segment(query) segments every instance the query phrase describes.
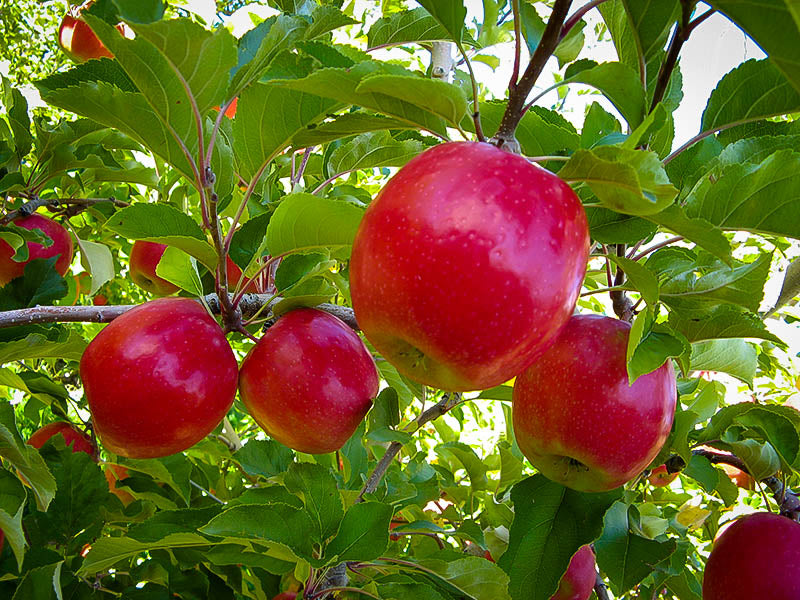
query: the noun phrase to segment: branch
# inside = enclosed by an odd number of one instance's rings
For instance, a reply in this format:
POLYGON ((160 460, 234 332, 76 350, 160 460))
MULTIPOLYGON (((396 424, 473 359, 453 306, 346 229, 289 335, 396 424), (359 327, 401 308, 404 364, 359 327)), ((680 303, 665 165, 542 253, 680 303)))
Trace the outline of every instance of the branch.
POLYGON ((663 98, 673 71, 677 63, 678 57, 683 45, 688 39, 692 30, 690 26, 690 17, 697 0, 681 0, 682 12, 681 21, 674 31, 673 36, 670 42, 666 58, 660 69, 654 91, 650 109, 651 112, 655 107, 663 98))
MULTIPOLYGON (((616 289, 609 292, 612 302, 612 306, 615 313, 620 319, 630 323, 634 319, 633 308, 633 303, 627 295, 624 290, 616 289)), ((617 266, 617 269, 614 281, 614 287, 619 288, 625 282, 625 274, 621 267, 617 266)), ((625 257, 625 246, 622 244, 617 244, 617 257, 625 257)))
POLYGON ((610 600, 607 587, 604 581, 599 573, 596 576, 594 591, 597 596, 598 600, 610 600))
POLYGON ((566 20, 561 30, 559 37, 559 42, 563 41, 569 33, 580 20, 592 9, 606 1, 607 0, 592 0, 580 8, 566 20))
POLYGON ((547 62, 552 55, 558 44, 560 34, 568 13, 572 0, 555 0, 553 9, 541 39, 521 79, 517 82, 509 96, 509 101, 498 130, 491 142, 499 147, 513 150, 518 147, 514 133, 522 117, 526 100, 547 62))
MULTIPOLYGON (((357 497, 356 502, 362 502, 365 495, 374 492, 383 476, 394 458, 398 453, 402 447, 402 443, 396 441, 391 443, 371 474, 357 497)), ((430 421, 442 416, 461 402, 461 395, 457 393, 448 393, 440 402, 421 413, 415 422, 417 430, 430 421)))
MULTIPOLYGON (((129 203, 112 197, 104 198, 48 198, 46 199, 36 196, 23 204, 19 209, 8 212, 0 221, 0 225, 6 225, 19 217, 31 216, 39 207, 44 207, 53 212, 57 211, 62 205, 68 205, 67 211, 75 210, 74 214, 89 207, 89 206, 100 203, 111 202, 117 206, 123 208, 129 206, 129 203)), ((23 195, 18 197, 26 198, 23 195)))
MULTIPOLYGON (((107 305, 105 306, 43 306, 0 312, 0 328, 40 323, 83 322, 107 323, 139 305, 107 305)), ((270 309, 283 299, 270 294, 244 294, 239 306, 244 316, 254 315, 266 305, 270 309)), ((330 304, 319 304, 317 308, 337 317, 354 329, 359 329, 351 308, 330 304)), ((220 303, 216 294, 209 294, 201 299, 215 315, 220 313, 220 303)))

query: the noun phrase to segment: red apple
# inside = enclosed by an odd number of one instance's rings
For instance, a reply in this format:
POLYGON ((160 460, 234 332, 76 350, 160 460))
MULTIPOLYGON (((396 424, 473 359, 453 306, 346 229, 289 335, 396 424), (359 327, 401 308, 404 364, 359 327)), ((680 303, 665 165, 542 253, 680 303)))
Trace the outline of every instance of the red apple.
POLYGON ((106 296, 102 294, 97 294, 97 295, 93 297, 92 301, 93 305, 98 306, 108 305, 108 300, 106 296))
POLYGON ((572 557, 566 571, 562 577, 556 593, 549 600, 588 600, 592 593, 596 580, 596 569, 594 552, 589 544, 580 548, 572 557))
POLYGON ((651 485, 655 487, 665 487, 677 478, 679 473, 678 472, 672 473, 667 472, 666 465, 662 464, 651 471, 648 480, 651 485))
POLYGON ((109 492, 117 496, 122 502, 126 506, 132 502, 134 498, 130 493, 122 489, 117 488, 117 481, 119 480, 126 479, 129 475, 128 469, 122 466, 110 463, 106 463, 104 470, 104 474, 109 486, 109 492))
POLYGON ((31 261, 37 259, 46 259, 56 256, 55 269, 62 276, 66 273, 73 258, 73 241, 67 230, 59 224, 48 218, 36 214, 14 220, 13 224, 29 230, 38 229, 51 238, 53 243, 48 247, 32 242, 27 242, 29 254, 28 260, 23 262, 17 262, 12 259, 15 252, 7 242, 0 240, 0 285, 5 285, 14 278, 22 276, 26 265, 31 261))
POLYGON ((240 396, 251 416, 272 437, 281 443, 298 451, 315 454, 332 452, 342 447, 355 431, 369 409, 378 391, 379 378, 373 358, 356 333, 336 317, 316 309, 298 309, 285 314, 270 328, 248 354, 241 366, 239 381, 240 396))
MULTIPOLYGON (((91 28, 81 17, 79 12, 71 11, 64 16, 59 28, 58 42, 64 52, 72 59, 78 62, 84 62, 91 59, 108 58, 113 58, 113 55, 98 38, 91 28)), ((116 27, 121 34, 125 35, 126 31, 125 25, 120 23, 116 27)), ((94 2, 89 2, 82 9, 88 8, 94 2)))
MULTIPOLYGON (((236 114, 238 101, 238 97, 233 99, 233 100, 224 113, 227 118, 233 119, 236 114)), ((220 106, 218 105, 213 108, 216 110, 220 110, 220 106)))
POLYGON ((405 376, 440 389, 463 391, 487 388, 511 379, 543 353, 572 314, 585 273, 589 244, 586 216, 577 196, 563 180, 522 158, 485 143, 459 142, 438 145, 413 159, 390 180, 368 208, 358 230, 352 252, 350 275, 353 308, 362 331, 377 350, 405 376))
POLYGON ((277 595, 272 599, 274 600, 295 600, 297 596, 297 592, 284 592, 277 595))
POLYGON ((236 389, 237 371, 236 359, 220 327, 199 302, 186 298, 164 298, 142 304, 118 317, 90 342, 80 361, 80 372, 96 432, 107 449, 119 455, 134 458, 163 457, 186 449, 198 442, 218 425, 232 405, 236 389))
POLYGON ((630 324, 600 315, 580 315, 571 318, 557 340, 539 360, 517 377, 513 392, 513 422, 516 438, 523 453, 546 477, 579 491, 598 492, 616 488, 641 473, 656 456, 669 435, 676 404, 676 384, 674 370, 669 361, 653 372, 638 378, 632 386, 627 382, 626 353, 630 324))
POLYGON ((797 600, 800 596, 800 524, 786 517, 771 513, 757 513, 740 518, 724 531, 716 540, 706 565, 703 583, 703 600, 797 600))
POLYGON ((61 434, 64 439, 67 446, 72 448, 73 453, 80 452, 84 452, 90 455, 96 462, 97 458, 97 448, 92 442, 91 438, 78 429, 69 422, 59 421, 43 426, 32 434, 27 443, 39 450, 51 437, 61 434))
POLYGON ((156 273, 157 266, 166 250, 167 245, 148 241, 138 240, 133 245, 130 255, 129 271, 131 279, 141 288, 151 293, 162 296, 176 293, 180 288, 172 283, 160 277, 156 273))
POLYGON ((735 484, 740 488, 748 490, 755 490, 755 481, 749 474, 731 465, 725 464, 720 464, 722 468, 734 484, 735 484))
MULTIPOLYGON (((226 260, 228 287, 232 290, 236 288, 243 276, 243 273, 240 267, 234 263, 229 255, 226 260)), ((248 293, 261 293, 262 291, 256 280, 252 280, 246 287, 244 292, 248 293)))

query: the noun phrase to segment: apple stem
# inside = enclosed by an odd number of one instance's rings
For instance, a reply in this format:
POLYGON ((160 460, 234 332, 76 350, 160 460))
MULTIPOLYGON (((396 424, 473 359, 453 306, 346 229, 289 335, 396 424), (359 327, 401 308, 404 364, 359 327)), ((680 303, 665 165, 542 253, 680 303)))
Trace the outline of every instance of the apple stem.
POLYGON ((511 91, 506 109, 497 132, 490 142, 501 148, 513 149, 517 145, 515 135, 516 129, 523 115, 526 100, 547 62, 557 47, 560 35, 571 5, 572 0, 555 0, 551 14, 539 43, 533 54, 525 71, 519 81, 511 81, 508 86, 511 91))

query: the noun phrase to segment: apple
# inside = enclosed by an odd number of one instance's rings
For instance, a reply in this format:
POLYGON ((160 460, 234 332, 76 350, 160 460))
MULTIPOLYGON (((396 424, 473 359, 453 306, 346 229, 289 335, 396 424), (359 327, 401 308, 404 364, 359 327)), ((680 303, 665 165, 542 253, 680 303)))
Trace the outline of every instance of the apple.
POLYGON ((800 524, 786 517, 771 513, 756 513, 739 518, 717 538, 706 564, 703 582, 703 600, 752 600, 758 598, 773 600, 797 600, 800 596, 800 524))
MULTIPOLYGON (((64 52, 74 61, 83 62, 93 59, 105 58, 113 58, 113 55, 98 38, 91 28, 81 17, 79 12, 70 11, 63 18, 59 27, 58 42, 64 52)), ((120 23, 115 27, 123 35, 127 34, 125 25, 120 23)), ((87 9, 94 2, 90 2, 82 8, 87 9)))
POLYGON ((385 185, 365 213, 355 237, 350 268, 352 302, 357 321, 368 340, 401 373, 421 383, 452 391, 482 390, 510 380, 539 357, 553 341, 573 311, 584 278, 589 247, 587 220, 579 199, 563 180, 523 158, 486 143, 456 142, 438 145, 411 160, 385 185))
MULTIPOLYGON (((233 99, 233 100, 224 113, 227 118, 233 119, 236 114, 238 101, 238 97, 233 99)), ((213 107, 214 109, 218 111, 220 110, 220 106, 218 105, 213 107)))
POLYGON ((340 449, 353 434, 371 406, 378 392, 379 378, 373 358, 357 334, 339 319, 320 310, 303 308, 288 312, 273 325, 250 351, 241 366, 239 380, 240 395, 250 415, 275 440, 297 451, 314 454, 328 453, 340 449))
POLYGON ((755 480, 747 473, 734 466, 726 464, 720 464, 722 468, 734 484, 735 484, 740 488, 747 490, 755 490, 755 480))
MULTIPOLYGON (((234 263, 229 255, 226 259, 227 277, 229 289, 235 289, 244 275, 240 267, 234 263)), ((247 293, 260 293, 263 291, 259 285, 257 280, 252 280, 246 287, 244 291, 247 293)))
POLYGON ((93 305, 98 306, 103 306, 108 304, 108 300, 106 296, 102 294, 97 294, 97 295, 93 297, 92 301, 93 305))
POLYGON ((272 599, 275 600, 295 600, 297 596, 297 592, 287 592, 289 591, 278 594, 272 599))
POLYGON ((648 480, 651 485, 655 487, 666 487, 679 476, 679 472, 668 473, 666 465, 662 464, 651 471, 648 480))
POLYGON ((84 452, 88 454, 97 462, 98 448, 93 444, 92 439, 72 424, 64 421, 58 421, 44 426, 33 433, 29 438, 27 443, 40 450, 44 444, 52 437, 56 435, 62 435, 67 446, 71 448, 73 453, 80 452, 84 452))
POLYGON ((132 458, 151 458, 167 456, 184 450, 201 440, 217 426, 231 407, 236 390, 237 364, 234 354, 220 327, 200 303, 188 298, 162 298, 142 304, 118 317, 102 330, 89 344, 81 357, 80 372, 96 432, 105 447, 116 454, 132 458))
POLYGON ((39 229, 52 240, 52 244, 48 247, 32 242, 27 242, 29 257, 25 262, 17 262, 13 260, 14 250, 6 241, 0 239, 0 285, 4 285, 13 279, 23 275, 25 266, 31 261, 37 259, 46 259, 57 256, 54 269, 62 276, 66 274, 73 257, 73 241, 67 230, 55 221, 36 214, 16 219, 13 224, 29 230, 39 229))
POLYGON ((130 255, 129 268, 130 276, 134 283, 146 291, 161 296, 172 294, 181 289, 172 283, 160 277, 156 273, 157 266, 166 250, 167 245, 148 241, 136 240, 133 245, 130 255))
POLYGON ((109 492, 117 496, 122 502, 126 506, 132 502, 134 498, 130 493, 122 489, 117 488, 117 481, 125 479, 130 475, 126 467, 110 463, 106 463, 104 470, 104 474, 109 486, 109 492))
POLYGON ((580 548, 572 557, 566 571, 562 577, 557 591, 549 600, 588 600, 592 593, 596 580, 596 569, 594 552, 589 544, 580 548))
POLYGON ((616 488, 641 473, 653 460, 666 440, 671 428, 676 404, 676 382, 673 367, 669 361, 654 371, 638 378, 633 385, 629 385, 626 367, 626 352, 630 328, 629 323, 598 315, 579 315, 571 318, 559 337, 543 356, 516 378, 512 397, 513 425, 517 441, 523 453, 543 475, 577 491, 598 492, 616 488))

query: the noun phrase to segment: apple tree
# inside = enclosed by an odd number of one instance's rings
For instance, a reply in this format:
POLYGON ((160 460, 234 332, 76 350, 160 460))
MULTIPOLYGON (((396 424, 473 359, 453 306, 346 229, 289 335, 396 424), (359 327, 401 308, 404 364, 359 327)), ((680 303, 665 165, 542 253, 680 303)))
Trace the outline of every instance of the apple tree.
POLYGON ((98 0, 77 6, 17 0, 3 4, 3 63, 15 70, 0 89, 0 387, 0 596, 7 598, 253 599, 518 600, 574 599, 725 600, 800 598, 800 409, 798 367, 800 255, 800 12, 789 0, 482 0, 285 0, 217 2, 213 19, 200 17, 191 4, 152 0, 98 0), (686 42, 707 35, 704 25, 721 14, 765 51, 722 76, 705 102, 699 133, 677 140, 675 112, 695 95, 680 75, 686 42), (578 115, 566 110, 577 89, 588 101, 578 115), (613 48, 614 60, 596 61, 599 47, 613 48), (32 22, 46 34, 30 40, 32 22))

